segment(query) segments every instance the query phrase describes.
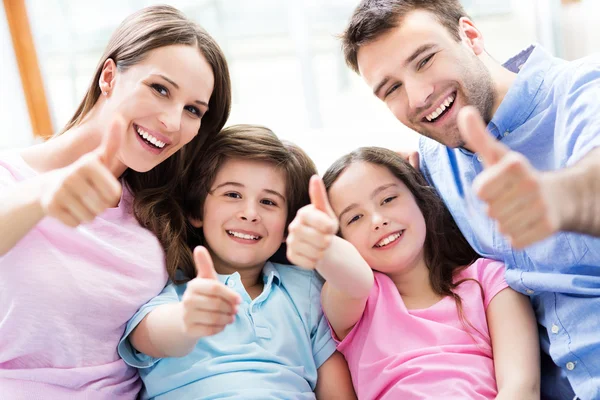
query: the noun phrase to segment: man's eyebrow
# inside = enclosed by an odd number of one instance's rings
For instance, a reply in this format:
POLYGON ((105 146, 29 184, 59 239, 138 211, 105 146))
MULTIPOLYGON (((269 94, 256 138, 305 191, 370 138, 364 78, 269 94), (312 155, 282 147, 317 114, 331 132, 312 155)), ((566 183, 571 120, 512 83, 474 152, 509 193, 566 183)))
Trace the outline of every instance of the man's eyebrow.
POLYGON ((405 60, 404 65, 405 67, 412 62, 417 58, 423 53, 436 46, 433 44, 425 44, 420 46, 405 60))
MULTIPOLYGON (((403 66, 405 67, 411 63, 423 53, 436 46, 433 44, 425 44, 420 46, 404 61, 403 66)), ((380 97, 378 92, 391 80, 391 76, 385 76, 375 87, 373 92, 376 97, 380 97)))
MULTIPOLYGON (((162 74, 155 74, 163 79, 168 82, 177 89, 180 89, 179 85, 171 79, 166 76, 162 74)), ((208 103, 204 101, 200 100, 195 100, 195 103, 201 105, 202 105, 208 108, 208 103)))

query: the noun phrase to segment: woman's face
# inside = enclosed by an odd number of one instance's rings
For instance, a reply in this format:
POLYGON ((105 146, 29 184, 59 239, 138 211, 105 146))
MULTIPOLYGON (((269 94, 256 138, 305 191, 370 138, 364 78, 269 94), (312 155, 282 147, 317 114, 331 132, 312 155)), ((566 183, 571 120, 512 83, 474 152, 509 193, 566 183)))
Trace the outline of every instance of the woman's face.
POLYGON ((180 45, 172 45, 155 49, 147 53, 143 61, 130 67, 124 71, 119 71, 111 60, 106 61, 99 85, 102 91, 107 93, 99 98, 102 118, 106 120, 107 126, 115 114, 123 118, 124 125, 119 148, 116 157, 124 166, 139 172, 144 172, 150 170, 176 152, 189 142, 198 134, 203 116, 208 110, 208 105, 214 86, 214 76, 211 67, 196 46, 180 45))

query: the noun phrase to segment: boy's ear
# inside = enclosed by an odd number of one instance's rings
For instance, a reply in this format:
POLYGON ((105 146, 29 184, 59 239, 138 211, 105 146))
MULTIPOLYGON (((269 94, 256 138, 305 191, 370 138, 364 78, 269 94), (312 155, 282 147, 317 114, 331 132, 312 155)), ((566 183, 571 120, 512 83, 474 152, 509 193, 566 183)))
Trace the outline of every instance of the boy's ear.
POLYGON ((188 219, 192 226, 193 226, 196 228, 201 228, 203 224, 202 220, 191 217, 188 218, 188 219))

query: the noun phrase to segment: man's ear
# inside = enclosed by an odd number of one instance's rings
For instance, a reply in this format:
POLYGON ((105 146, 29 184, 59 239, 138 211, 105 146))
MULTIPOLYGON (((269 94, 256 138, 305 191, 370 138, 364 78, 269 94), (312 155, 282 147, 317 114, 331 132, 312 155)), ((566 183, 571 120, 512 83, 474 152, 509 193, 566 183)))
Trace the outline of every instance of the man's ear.
POLYGON ((114 61, 110 58, 105 61, 103 66, 99 81, 98 83, 102 93, 109 94, 114 87, 116 77, 117 67, 114 61))
POLYGON ((472 49, 473 53, 478 56, 485 52, 483 35, 470 19, 467 17, 461 17, 459 21, 459 32, 461 37, 463 41, 468 47, 472 49))
POLYGON ((196 228, 200 228, 204 225, 203 224, 202 220, 191 217, 188 218, 188 219, 191 225, 195 227, 196 228))

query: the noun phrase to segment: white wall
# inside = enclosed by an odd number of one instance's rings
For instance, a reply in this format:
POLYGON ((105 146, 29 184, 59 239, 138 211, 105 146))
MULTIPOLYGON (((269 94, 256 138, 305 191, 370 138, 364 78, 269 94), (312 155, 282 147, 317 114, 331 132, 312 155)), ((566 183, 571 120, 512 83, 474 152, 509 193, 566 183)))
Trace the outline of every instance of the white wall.
POLYGON ((23 147, 32 143, 33 137, 25 99, 21 83, 20 76, 8 27, 3 3, 0 3, 0 119, 2 126, 0 129, 0 149, 19 147, 23 147))

